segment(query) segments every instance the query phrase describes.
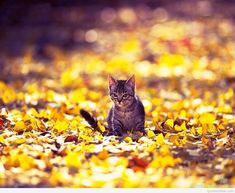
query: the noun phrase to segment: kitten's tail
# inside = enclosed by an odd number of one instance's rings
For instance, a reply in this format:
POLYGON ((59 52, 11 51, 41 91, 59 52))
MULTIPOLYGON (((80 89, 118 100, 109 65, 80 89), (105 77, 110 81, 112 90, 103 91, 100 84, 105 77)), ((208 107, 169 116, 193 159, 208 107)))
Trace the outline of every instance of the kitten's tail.
POLYGON ((98 127, 97 120, 93 117, 86 111, 82 109, 80 111, 81 116, 85 119, 92 128, 96 129, 98 127))
POLYGON ((89 112, 86 111, 82 109, 80 111, 81 116, 84 118, 93 129, 102 133, 106 132, 105 131, 105 127, 100 125, 96 119, 97 118, 92 117, 89 112))

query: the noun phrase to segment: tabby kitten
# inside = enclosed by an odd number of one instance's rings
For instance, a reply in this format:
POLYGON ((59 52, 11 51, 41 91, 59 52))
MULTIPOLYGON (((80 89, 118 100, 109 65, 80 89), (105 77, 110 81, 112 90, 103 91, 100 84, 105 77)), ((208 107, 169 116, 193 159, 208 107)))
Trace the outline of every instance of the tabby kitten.
POLYGON ((108 128, 114 132, 114 134, 118 135, 122 135, 124 132, 129 131, 133 131, 131 130, 145 132, 144 127, 145 118, 145 114, 144 107, 138 96, 136 96, 135 91, 135 77, 133 76, 131 77, 127 80, 115 80, 111 75, 109 78, 109 91, 110 97, 113 102, 113 105, 109 112, 109 114, 107 120, 108 124, 108 128))
MULTIPOLYGON (((111 76, 109 76, 109 93, 110 97, 113 102, 113 105, 110 110, 107 118, 108 126, 108 130, 115 135, 121 136, 128 131, 139 131, 145 133, 144 127, 145 119, 145 114, 144 107, 138 96, 135 93, 135 77, 133 76, 126 80, 116 80, 111 76)), ((80 113, 91 126, 95 129, 97 128, 97 120, 90 115, 89 113, 84 110, 80 110, 80 113)))

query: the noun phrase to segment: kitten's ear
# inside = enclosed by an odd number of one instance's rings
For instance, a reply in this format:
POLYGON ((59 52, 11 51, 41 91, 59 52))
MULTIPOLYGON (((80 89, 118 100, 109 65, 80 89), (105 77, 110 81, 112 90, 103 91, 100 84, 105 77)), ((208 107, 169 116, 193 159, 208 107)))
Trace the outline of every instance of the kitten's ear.
POLYGON ((108 77, 109 83, 109 87, 116 85, 117 81, 110 75, 108 77))
POLYGON ((126 81, 125 85, 126 84, 134 88, 135 90, 135 76, 133 75, 126 81))

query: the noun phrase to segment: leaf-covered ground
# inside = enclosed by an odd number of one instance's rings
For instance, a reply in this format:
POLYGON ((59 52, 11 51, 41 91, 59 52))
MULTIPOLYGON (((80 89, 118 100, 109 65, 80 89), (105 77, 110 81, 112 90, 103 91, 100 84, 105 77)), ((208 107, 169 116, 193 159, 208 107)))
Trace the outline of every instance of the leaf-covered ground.
POLYGON ((52 60, 35 60, 32 48, 27 49, 22 58, 7 59, 1 74, 0 93, 0 187, 235 187, 235 45, 234 22, 230 18, 218 16, 214 17, 200 17, 196 19, 186 19, 171 17, 167 10, 160 8, 152 10, 147 7, 137 8, 126 7, 115 9, 106 9, 100 13, 103 26, 77 32, 76 38, 84 38, 87 44, 80 48, 70 52, 49 44, 44 51, 52 60), (99 119, 101 131, 106 123, 107 112, 112 105, 108 95, 108 73, 117 78, 128 78, 132 73, 136 75, 137 92, 144 104, 146 113, 146 127, 147 135, 143 136, 139 133, 129 133, 121 138, 113 136, 103 136, 98 132, 91 129, 78 113, 81 108, 86 109, 99 119))

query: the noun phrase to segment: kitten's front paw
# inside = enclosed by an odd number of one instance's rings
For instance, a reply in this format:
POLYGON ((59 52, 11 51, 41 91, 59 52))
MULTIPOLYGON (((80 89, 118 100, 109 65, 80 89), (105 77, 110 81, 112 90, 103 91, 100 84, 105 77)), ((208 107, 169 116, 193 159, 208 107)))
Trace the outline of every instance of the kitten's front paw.
POLYGON ((142 133, 144 134, 142 135, 146 135, 147 133, 144 128, 140 128, 142 129, 138 129, 136 130, 142 133))
POLYGON ((147 132, 144 130, 140 131, 144 134, 142 135, 147 135, 147 132))
POLYGON ((114 135, 118 136, 122 136, 123 134, 122 130, 117 129, 115 130, 114 130, 113 134, 114 132, 114 135))

